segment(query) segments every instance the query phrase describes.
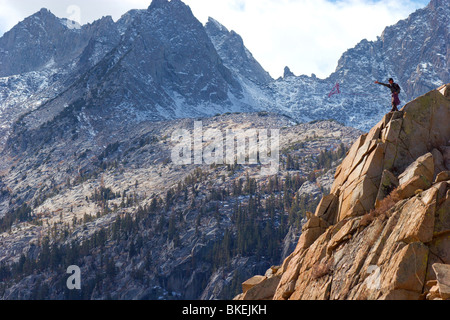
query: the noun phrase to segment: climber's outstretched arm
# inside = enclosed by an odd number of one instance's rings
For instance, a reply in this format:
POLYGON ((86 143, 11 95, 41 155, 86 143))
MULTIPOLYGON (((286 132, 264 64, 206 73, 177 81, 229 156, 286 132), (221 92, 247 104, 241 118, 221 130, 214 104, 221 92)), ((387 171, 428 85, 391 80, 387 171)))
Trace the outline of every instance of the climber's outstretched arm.
POLYGON ((381 83, 377 81, 375 81, 375 84, 379 84, 390 88, 390 85, 389 84, 381 83))

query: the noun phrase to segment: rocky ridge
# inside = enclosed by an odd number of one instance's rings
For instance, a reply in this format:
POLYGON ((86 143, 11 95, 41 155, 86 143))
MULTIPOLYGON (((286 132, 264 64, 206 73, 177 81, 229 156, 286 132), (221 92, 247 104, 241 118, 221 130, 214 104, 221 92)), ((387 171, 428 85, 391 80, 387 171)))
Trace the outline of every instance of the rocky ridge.
POLYGON ((430 92, 409 103, 399 112, 389 113, 367 134, 363 135, 357 140, 336 172, 335 179, 330 195, 323 197, 314 214, 310 213, 295 251, 285 260, 281 267, 269 269, 265 276, 256 276, 243 284, 244 293, 236 298, 244 300, 263 299, 287 300, 402 299, 449 299, 450 263, 450 166, 450 83, 430 92))

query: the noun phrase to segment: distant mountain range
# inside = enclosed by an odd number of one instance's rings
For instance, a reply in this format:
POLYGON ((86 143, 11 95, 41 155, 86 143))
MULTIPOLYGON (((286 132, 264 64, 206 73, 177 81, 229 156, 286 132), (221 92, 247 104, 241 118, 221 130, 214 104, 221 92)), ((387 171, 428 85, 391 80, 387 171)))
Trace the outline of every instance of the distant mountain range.
POLYGON ((19 118, 24 126, 16 125, 14 132, 35 130, 50 120, 71 117, 78 119, 78 127, 89 128, 88 135, 95 136, 95 132, 131 125, 147 120, 152 121, 211 116, 219 113, 266 110, 287 115, 302 122, 324 119, 333 119, 366 131, 389 109, 389 93, 385 88, 374 85, 373 81, 394 77, 403 88, 401 99, 405 102, 449 81, 449 25, 450 7, 447 0, 433 0, 426 8, 418 10, 409 17, 386 29, 381 37, 375 42, 363 40, 354 48, 344 53, 335 72, 326 79, 320 79, 314 76, 296 76, 286 67, 284 78, 273 80, 246 48, 241 37, 212 18, 204 27, 194 16, 189 7, 179 0, 154 0, 147 10, 131 10, 115 23, 109 16, 83 26, 69 20, 58 18, 45 8, 25 19, 0 38, 0 144, 5 145, 12 126, 19 118), (329 93, 338 82, 340 86, 340 94, 329 97, 329 93))

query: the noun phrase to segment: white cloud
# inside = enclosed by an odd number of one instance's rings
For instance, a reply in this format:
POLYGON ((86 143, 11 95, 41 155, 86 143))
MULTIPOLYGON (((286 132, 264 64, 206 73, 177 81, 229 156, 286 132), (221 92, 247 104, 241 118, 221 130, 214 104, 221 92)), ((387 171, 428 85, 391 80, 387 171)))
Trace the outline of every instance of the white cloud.
MULTIPOLYGON (((314 73, 320 77, 325 77, 334 71, 338 60, 344 51, 354 46, 362 39, 376 40, 386 26, 394 24, 399 20, 405 18, 415 10, 426 5, 428 0, 266 0, 183 0, 191 7, 193 12, 200 21, 205 23, 210 15, 231 30, 234 30, 242 36, 246 45, 263 67, 275 78, 281 75, 286 64, 297 75, 314 73)), ((74 18, 79 17, 81 23, 87 23, 106 15, 111 15, 117 20, 122 14, 131 9, 140 9, 149 7, 150 0, 44 0, 40 1, 30 0, 0 0, 0 34, 14 26, 17 22, 45 7, 60 17, 74 18), (80 8, 79 15, 73 11, 68 11, 69 7, 74 5, 80 8)))
POLYGON ((79 8, 79 15, 76 12, 75 17, 79 16, 80 22, 84 24, 95 20, 107 15, 110 15, 117 19, 128 10, 133 9, 140 9, 149 7, 150 0, 43 0, 39 1, 33 0, 0 0, 0 12, 11 10, 17 13, 4 24, 10 29, 19 21, 33 14, 42 8, 46 8, 59 17, 69 18, 74 16, 72 8, 76 7, 79 8))
POLYGON ((6 31, 8 30, 18 22, 20 18, 20 13, 16 11, 13 7, 8 4, 9 1, 4 0, 0 0, 0 34, 2 34, 6 31))
POLYGON ((233 29, 242 36, 248 49, 252 52, 257 60, 275 77, 282 75, 283 69, 287 64, 296 75, 314 73, 320 77, 326 77, 335 70, 338 60, 344 51, 354 46, 363 39, 374 40, 381 34, 386 26, 391 25, 404 18, 417 9, 425 6, 428 0, 416 1, 385 0, 381 1, 367 0, 342 0, 338 1, 312 0, 185 0, 191 7, 195 15, 204 23, 209 15, 222 23, 229 29, 233 29))

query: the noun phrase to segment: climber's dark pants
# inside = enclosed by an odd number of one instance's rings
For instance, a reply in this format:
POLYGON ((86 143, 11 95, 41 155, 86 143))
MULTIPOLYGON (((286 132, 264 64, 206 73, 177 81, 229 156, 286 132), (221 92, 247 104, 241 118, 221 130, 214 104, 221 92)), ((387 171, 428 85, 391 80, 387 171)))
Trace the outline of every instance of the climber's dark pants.
POLYGON ((399 110, 398 109, 397 106, 401 104, 401 101, 399 99, 398 94, 392 94, 392 108, 391 112, 395 112, 399 110))

